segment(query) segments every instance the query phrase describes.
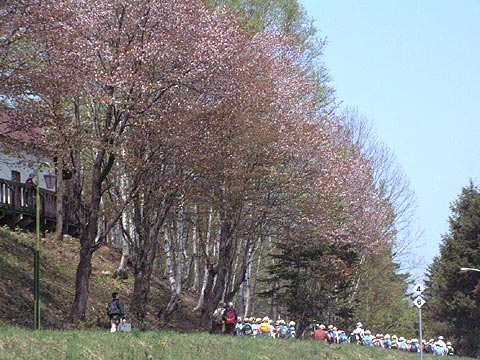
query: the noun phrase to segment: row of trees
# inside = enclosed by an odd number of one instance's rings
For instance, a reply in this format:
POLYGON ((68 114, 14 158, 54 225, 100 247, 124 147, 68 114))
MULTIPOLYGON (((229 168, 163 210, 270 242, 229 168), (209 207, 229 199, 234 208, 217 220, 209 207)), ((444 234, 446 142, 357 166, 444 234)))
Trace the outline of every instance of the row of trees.
POLYGON ((480 191, 477 185, 471 181, 469 185, 462 188, 457 198, 451 205, 451 215, 449 219, 449 231, 443 235, 439 254, 428 267, 426 296, 428 296, 428 306, 425 306, 428 329, 433 333, 442 334, 453 341, 457 352, 462 355, 476 357, 480 356, 480 351, 478 345, 480 341, 480 282, 479 273, 474 271, 460 272, 461 267, 478 269, 480 262, 480 191))
MULTIPOLYGON (((16 126, 41 128, 45 136, 35 145, 53 152, 74 175, 67 185, 78 223, 80 254, 71 319, 79 322, 86 319, 92 256, 114 234, 119 235, 125 245, 120 271, 129 259, 134 266, 134 289, 130 307, 139 325, 145 318, 153 271, 165 274, 171 286, 170 299, 161 312, 165 320, 179 306, 181 292, 190 289, 198 291, 202 328, 209 329, 211 314, 221 300, 237 299, 245 315, 260 311, 294 317, 304 326, 314 317, 328 319, 347 326, 362 303, 374 323, 386 329, 400 326, 395 316, 373 315, 372 306, 364 300, 371 288, 368 278, 379 276, 386 281, 398 273, 394 258, 399 227, 410 219, 410 193, 386 167, 385 152, 368 144, 354 114, 337 114, 324 67, 316 65, 324 43, 316 40, 313 28, 296 1, 232 2, 125 0, 115 3, 107 0, 5 0, 0 6, 0 91, 14 111, 16 126), (258 296, 266 297, 269 308, 259 308, 258 296)), ((406 287, 406 276, 401 276, 390 296, 400 307, 406 287)))

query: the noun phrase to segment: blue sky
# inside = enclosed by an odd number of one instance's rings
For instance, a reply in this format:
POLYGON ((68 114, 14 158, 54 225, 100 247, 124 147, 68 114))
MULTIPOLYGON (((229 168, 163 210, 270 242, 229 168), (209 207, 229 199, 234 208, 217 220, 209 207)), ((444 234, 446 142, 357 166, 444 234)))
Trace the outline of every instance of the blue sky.
MULTIPOLYGON (((355 108, 372 123, 377 137, 391 149, 416 195, 418 224, 424 233, 418 241, 419 248, 414 250, 427 266, 438 253, 441 235, 447 233, 450 205, 472 178, 475 184, 480 184, 480 70, 480 1, 472 0, 387 0, 299 0, 315 23, 322 37, 327 37, 324 62, 331 75, 337 98, 343 105, 355 108)), ((426 269, 419 267, 413 271, 417 279, 426 269)))

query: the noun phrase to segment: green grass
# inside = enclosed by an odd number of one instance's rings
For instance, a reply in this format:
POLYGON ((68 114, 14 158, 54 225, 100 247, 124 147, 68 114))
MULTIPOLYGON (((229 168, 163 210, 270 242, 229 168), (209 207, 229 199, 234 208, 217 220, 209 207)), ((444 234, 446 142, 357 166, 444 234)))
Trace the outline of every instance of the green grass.
MULTIPOLYGON (((34 234, 9 231, 0 227, 0 360, 19 359, 94 359, 98 360, 121 359, 228 360, 233 359, 259 360, 278 359, 330 359, 334 360, 401 359, 420 359, 419 354, 409 354, 381 349, 347 345, 327 347, 324 343, 301 340, 288 341, 267 339, 237 338, 193 332, 198 321, 190 310, 196 303, 194 296, 183 300, 186 305, 171 317, 168 323, 160 323, 155 315, 157 310, 168 302, 168 289, 161 278, 155 278, 150 296, 149 313, 145 328, 163 330, 110 334, 108 318, 105 313, 105 306, 113 289, 118 290, 122 293, 128 313, 129 300, 132 290, 133 277, 120 281, 102 273, 106 271, 114 272, 120 257, 119 251, 103 247, 94 256, 86 323, 73 326, 66 321, 73 300, 76 266, 78 259, 78 240, 66 237, 61 241, 55 241, 51 235, 42 241, 41 262, 41 325, 43 330, 35 332, 31 330, 33 322, 33 250, 35 243, 34 234)), ((439 359, 432 356, 424 356, 425 359, 439 359)))
MULTIPOLYGON (((267 338, 254 338, 212 335, 201 333, 182 334, 173 332, 164 332, 150 331, 146 332, 116 333, 112 334, 107 331, 97 330, 81 331, 77 330, 59 331, 49 330, 33 331, 4 325, 0 330, 0 357, 5 360, 14 359, 95 359, 99 360, 118 359, 168 359, 175 360, 190 359, 247 360, 258 359, 262 360, 275 359, 329 359, 336 360, 371 359, 375 360, 404 359, 420 359, 419 354, 409 354, 396 351, 347 344, 343 345, 329 346, 323 343, 305 340, 275 340, 267 338)), ((425 355, 424 359, 438 359, 438 357, 425 355)))

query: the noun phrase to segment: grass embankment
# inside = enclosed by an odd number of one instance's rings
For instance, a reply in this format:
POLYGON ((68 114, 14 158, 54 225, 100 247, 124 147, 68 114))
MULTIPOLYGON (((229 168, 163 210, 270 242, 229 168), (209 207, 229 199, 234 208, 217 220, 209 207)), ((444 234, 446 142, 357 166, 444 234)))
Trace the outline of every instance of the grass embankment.
MULTIPOLYGON (((155 313, 168 302, 168 289, 164 279, 155 276, 151 294, 146 328, 165 330, 111 334, 108 330, 109 324, 105 312, 105 304, 109 299, 112 290, 119 290, 123 296, 128 313, 129 300, 133 286, 132 278, 125 280, 112 279, 111 273, 116 269, 121 252, 104 247, 95 253, 93 260, 93 269, 90 285, 89 303, 86 323, 71 325, 67 320, 73 299, 76 267, 78 263, 78 240, 66 237, 60 242, 49 236, 41 243, 41 331, 32 332, 33 318, 33 251, 35 244, 35 234, 10 231, 0 227, 0 360, 17 359, 95 359, 99 360, 118 359, 206 359, 211 360, 246 359, 250 360, 287 359, 333 359, 337 360, 370 359, 418 359, 419 355, 351 345, 329 347, 322 343, 304 340, 276 341, 269 339, 236 338, 196 332, 188 334, 178 332, 194 331, 196 322, 193 317, 198 315, 191 312, 195 302, 196 296, 186 296, 182 299, 184 306, 166 323, 160 323, 155 313), (165 331, 171 328, 177 332, 165 331)), ((425 360, 439 357, 425 356, 425 360)))
MULTIPOLYGON (((275 340, 267 338, 253 338, 212 335, 204 333, 178 334, 180 333, 149 331, 145 332, 117 333, 112 334, 107 331, 95 330, 86 331, 70 330, 64 331, 42 330, 37 332, 13 327, 0 327, 0 358, 5 360, 14 359, 95 359, 99 360, 118 359, 143 359, 202 360, 219 359, 223 360, 284 359, 326 359, 339 360, 370 359, 387 360, 392 359, 407 360, 418 359, 420 354, 411 354, 395 351, 369 347, 362 347, 349 344, 330 346, 320 342, 304 340, 275 340)), ((424 359, 434 359, 439 357, 425 355, 424 359)))
MULTIPOLYGON (((88 304, 85 323, 73 325, 67 320, 74 300, 76 270, 79 260, 79 240, 65 235, 62 241, 56 241, 53 235, 47 234, 46 239, 41 239, 40 283, 41 329, 75 329, 109 328, 109 321, 106 315, 106 304, 111 298, 112 291, 118 291, 124 301, 128 316, 133 284, 132 268, 128 268, 130 278, 123 280, 112 276, 118 266, 122 251, 104 246, 95 253, 92 259, 92 273, 90 281, 88 304)), ((0 324, 29 328, 33 328, 33 267, 35 240, 35 234, 21 231, 13 232, 0 226, 0 324)), ((195 330, 196 318, 200 314, 193 314, 188 310, 195 306, 195 296, 189 296, 188 291, 182 299, 184 305, 165 323, 160 322, 156 315, 161 308, 166 305, 169 299, 168 283, 159 276, 154 276, 144 325, 145 329, 177 329, 181 331, 195 330)))

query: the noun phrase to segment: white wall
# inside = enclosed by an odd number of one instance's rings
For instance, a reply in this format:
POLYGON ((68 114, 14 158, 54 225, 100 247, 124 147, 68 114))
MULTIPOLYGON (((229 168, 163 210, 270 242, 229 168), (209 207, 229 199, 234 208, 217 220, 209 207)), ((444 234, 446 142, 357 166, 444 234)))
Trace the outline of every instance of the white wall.
MULTIPOLYGON (((18 171, 21 175, 20 181, 23 183, 32 172, 35 176, 35 183, 36 181, 37 166, 41 162, 47 161, 54 165, 53 158, 34 155, 21 150, 14 154, 10 152, 5 152, 2 146, 0 144, 0 178, 8 180, 12 180, 12 171, 18 171)), ((43 175, 49 173, 49 166, 42 166, 40 177, 40 188, 46 188, 45 180, 43 175)))

